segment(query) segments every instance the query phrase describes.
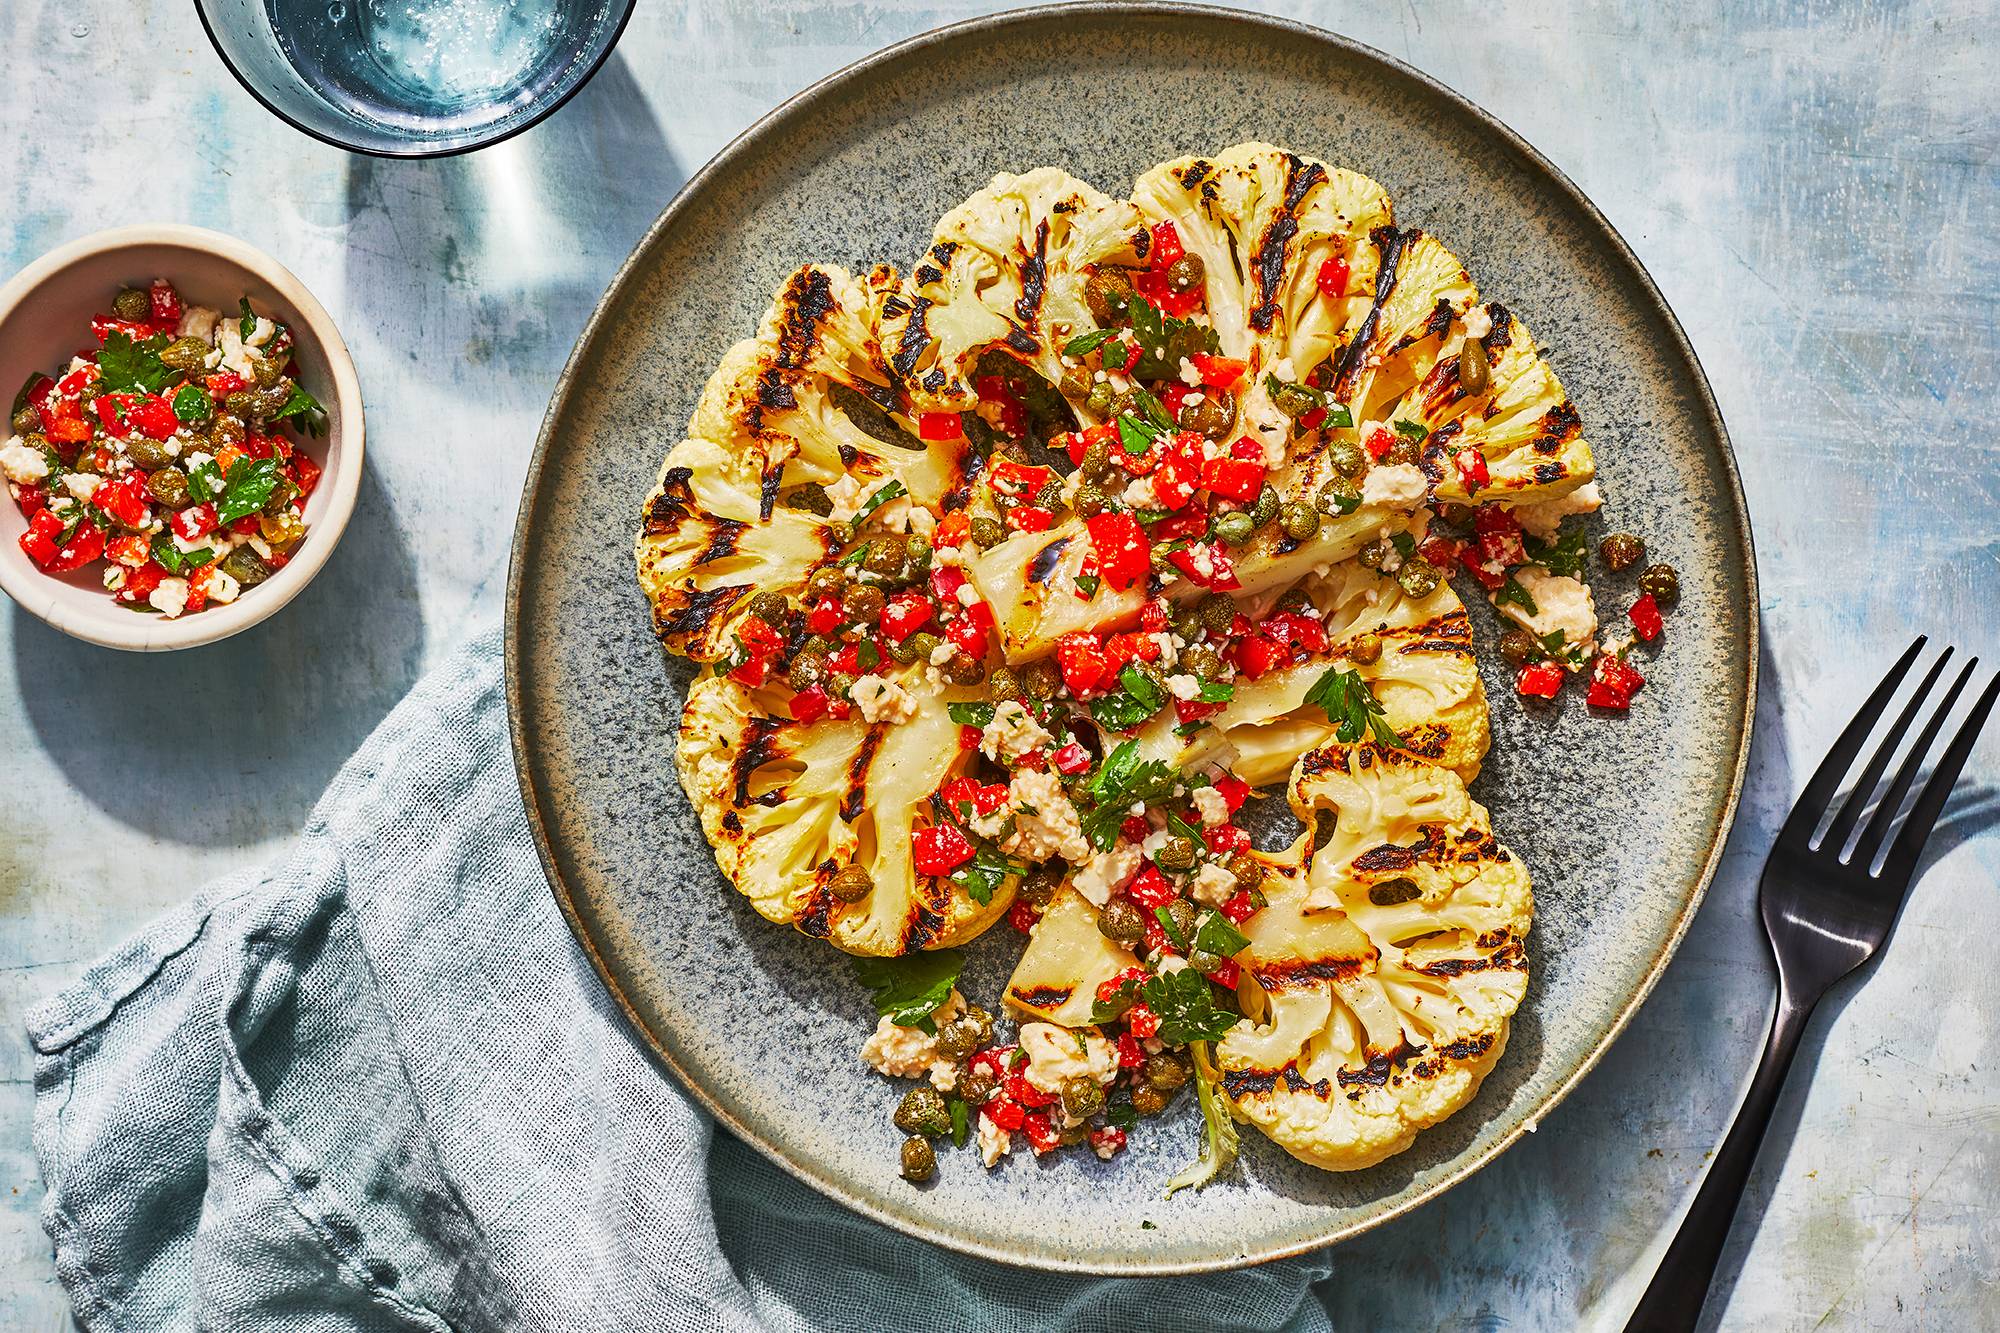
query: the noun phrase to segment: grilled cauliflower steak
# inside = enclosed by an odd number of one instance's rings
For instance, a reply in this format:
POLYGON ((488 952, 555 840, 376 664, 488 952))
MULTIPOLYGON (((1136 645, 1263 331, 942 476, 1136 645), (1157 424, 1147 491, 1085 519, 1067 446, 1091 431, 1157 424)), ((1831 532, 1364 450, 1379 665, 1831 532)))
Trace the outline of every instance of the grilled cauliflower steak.
MULTIPOLYGON (((1581 417, 1529 331, 1438 238, 1402 220, 1376 180, 1266 143, 1159 164, 1119 200, 1054 167, 1001 175, 941 218, 908 270, 804 264, 786 277, 753 333, 721 355, 639 514, 636 571, 664 649, 697 663, 679 722, 678 772, 722 872, 758 913, 853 954, 883 1016, 863 1056, 885 1075, 928 1079, 899 1108, 905 1174, 924 1180, 945 1135, 972 1140, 989 1167, 1022 1135, 1037 1154, 1084 1141, 1106 1158, 1185 1086, 1199 1098, 1207 1130, 1203 1160, 1169 1187, 1205 1184, 1233 1160, 1238 1120, 1319 1168, 1350 1171, 1379 1162, 1464 1105, 1499 1058, 1526 985, 1531 882, 1468 792, 1492 740, 1468 614, 1447 576, 1472 577, 1514 623, 1500 646, 1522 695, 1552 696, 1567 673, 1592 669, 1589 705, 1623 707, 1643 680, 1600 635, 1581 532, 1562 525, 1601 503, 1581 417), (950 952, 1004 918, 1027 939, 1002 998, 1023 1039, 1007 1046, 950 952), (1284 852, 1256 851, 1244 802, 1280 781, 1305 832, 1284 852)), ((1651 640, 1674 590, 1649 569, 1631 624, 1651 640)))
POLYGON ((949 879, 917 874, 911 859, 912 834, 936 821, 930 798, 966 763, 952 723, 940 703, 904 725, 870 725, 858 719, 800 724, 762 715, 752 692, 725 678, 708 677, 693 684, 683 716, 676 764, 721 868, 761 915, 860 955, 889 955, 956 944, 979 933, 1010 905, 1012 879, 982 903, 949 879), (859 902, 841 902, 830 889, 833 877, 851 865, 867 871, 874 889, 859 902))
POLYGON ((1525 994, 1532 897, 1527 871, 1493 836, 1485 814, 1453 773, 1398 752, 1335 744, 1307 753, 1297 764, 1288 795, 1296 814, 1311 828, 1323 812, 1333 817, 1333 831, 1316 852, 1301 838, 1299 873, 1270 879, 1269 906, 1245 923, 1249 947, 1239 958, 1262 994, 1264 1012, 1239 1024, 1215 1048, 1224 1090, 1235 1112, 1303 1161, 1331 1170, 1362 1169, 1408 1147, 1418 1131, 1442 1121, 1470 1099, 1505 1047, 1509 1020, 1525 994))

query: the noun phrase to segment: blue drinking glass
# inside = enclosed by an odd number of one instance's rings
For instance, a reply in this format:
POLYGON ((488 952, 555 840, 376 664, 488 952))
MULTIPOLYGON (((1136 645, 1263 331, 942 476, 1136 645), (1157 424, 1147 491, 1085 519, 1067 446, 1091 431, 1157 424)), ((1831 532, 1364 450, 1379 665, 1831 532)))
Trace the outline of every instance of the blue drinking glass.
POLYGON ((637 0, 196 0, 196 9, 217 52, 248 92, 279 117, 316 138, 353 151, 388 157, 430 157, 466 152, 518 134, 552 113, 585 84, 610 55, 637 0))

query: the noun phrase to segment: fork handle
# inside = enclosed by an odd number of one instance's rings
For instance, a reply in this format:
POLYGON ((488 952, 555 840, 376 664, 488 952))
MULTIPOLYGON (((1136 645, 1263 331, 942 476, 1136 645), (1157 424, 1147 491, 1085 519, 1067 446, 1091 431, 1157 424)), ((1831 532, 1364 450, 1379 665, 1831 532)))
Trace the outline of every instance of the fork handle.
POLYGON ((1814 1004, 1797 1005, 1783 988, 1761 1060, 1737 1115, 1661 1264, 1626 1327, 1626 1333, 1673 1333, 1695 1329, 1744 1189, 1814 1004))

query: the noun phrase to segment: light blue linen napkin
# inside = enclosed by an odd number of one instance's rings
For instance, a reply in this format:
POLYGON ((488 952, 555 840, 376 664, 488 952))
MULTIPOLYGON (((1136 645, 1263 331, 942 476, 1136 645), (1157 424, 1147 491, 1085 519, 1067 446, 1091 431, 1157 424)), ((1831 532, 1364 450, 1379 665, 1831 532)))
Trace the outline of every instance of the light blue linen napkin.
POLYGON ((458 653, 396 708, 329 787, 291 854, 278 866, 215 883, 33 1011, 28 1025, 37 1056, 35 1145, 47 1186, 44 1222, 80 1322, 104 1330, 601 1329, 1308 1329, 1328 1327, 1310 1284, 1328 1272, 1323 1256, 1205 1278, 1114 1282, 1034 1273, 964 1258, 896 1234, 826 1201, 714 1126, 637 1042, 560 918, 532 847, 508 750, 499 639, 490 635, 458 653))

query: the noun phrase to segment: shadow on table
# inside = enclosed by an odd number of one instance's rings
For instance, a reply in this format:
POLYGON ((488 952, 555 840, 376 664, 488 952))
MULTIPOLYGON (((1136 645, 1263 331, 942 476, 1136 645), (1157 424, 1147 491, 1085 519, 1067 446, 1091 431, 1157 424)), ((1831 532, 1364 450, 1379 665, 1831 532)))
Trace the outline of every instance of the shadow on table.
POLYGON ((74 788, 117 820, 150 835, 189 845, 239 845, 294 831, 340 764, 409 688, 419 670, 423 633, 411 556, 375 475, 364 471, 356 508, 339 546, 311 585, 269 619, 223 642, 167 653, 124 652, 75 641, 15 606, 13 640, 18 689, 36 734, 74 788))

